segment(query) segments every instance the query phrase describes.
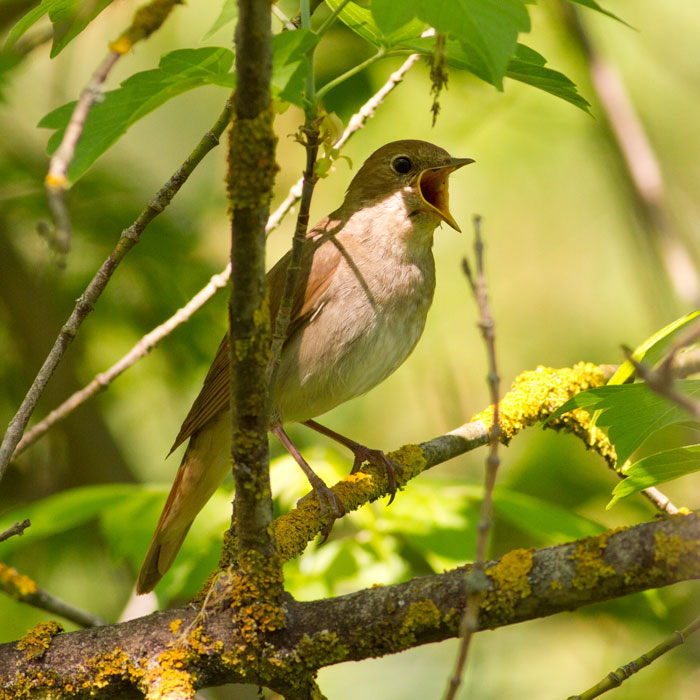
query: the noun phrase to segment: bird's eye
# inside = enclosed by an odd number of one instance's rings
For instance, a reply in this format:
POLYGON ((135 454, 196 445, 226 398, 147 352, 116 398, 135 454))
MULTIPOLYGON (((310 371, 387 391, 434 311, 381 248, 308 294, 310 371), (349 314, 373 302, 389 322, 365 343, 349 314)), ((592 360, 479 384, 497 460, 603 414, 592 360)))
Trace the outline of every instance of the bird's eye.
POLYGON ((400 174, 404 174, 409 172, 411 170, 412 166, 411 160, 405 156, 397 156, 392 162, 392 166, 395 171, 400 174))

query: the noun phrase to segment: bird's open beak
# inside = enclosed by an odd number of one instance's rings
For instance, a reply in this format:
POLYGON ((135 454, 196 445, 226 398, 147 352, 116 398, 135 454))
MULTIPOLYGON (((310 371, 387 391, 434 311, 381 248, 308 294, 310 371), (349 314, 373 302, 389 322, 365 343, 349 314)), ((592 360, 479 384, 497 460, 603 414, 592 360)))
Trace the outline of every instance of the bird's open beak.
POLYGON ((423 170, 418 176, 417 181, 418 187, 421 197, 428 207, 436 211, 441 218, 459 233, 461 230, 449 211, 449 200, 448 179, 450 174, 463 166, 475 162, 470 158, 452 158, 448 164, 423 170))

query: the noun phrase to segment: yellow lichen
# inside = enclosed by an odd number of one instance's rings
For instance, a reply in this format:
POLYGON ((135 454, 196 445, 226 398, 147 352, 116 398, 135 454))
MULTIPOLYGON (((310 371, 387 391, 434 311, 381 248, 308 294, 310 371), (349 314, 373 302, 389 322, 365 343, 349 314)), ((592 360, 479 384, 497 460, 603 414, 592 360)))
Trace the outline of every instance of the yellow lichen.
POLYGON ((416 635, 422 631, 436 628, 441 622, 441 615, 439 610, 435 604, 430 600, 425 600, 411 603, 402 621, 399 634, 414 641, 416 635))
POLYGON ((145 689, 147 700, 159 700, 167 698, 175 698, 182 699, 194 697, 196 676, 187 670, 187 666, 193 655, 190 650, 180 649, 174 649, 163 652, 159 655, 155 664, 151 667, 143 678, 142 685, 145 689))
POLYGON ((277 139, 273 130, 274 111, 271 103, 253 119, 239 119, 234 121, 230 133, 227 183, 228 197, 232 209, 259 209, 269 205, 272 197, 275 175, 279 168, 275 161, 275 155, 277 139))
POLYGON ((180 627, 182 623, 182 619, 176 619, 171 622, 169 626, 172 634, 177 635, 179 631, 180 627))
POLYGON ((498 620, 504 619, 512 615, 518 601, 525 598, 531 594, 531 586, 528 580, 528 575, 532 569, 533 557, 531 550, 517 549, 507 553, 493 566, 486 568, 485 573, 494 581, 495 589, 485 593, 481 607, 493 613, 498 620))
POLYGON ((607 540, 617 530, 613 530, 596 537, 586 538, 580 542, 571 558, 575 562, 576 574, 572 580, 572 585, 579 590, 590 589, 596 587, 601 579, 609 577, 615 574, 615 568, 603 560, 603 554, 607 546, 607 540))
POLYGON ((28 595, 37 593, 37 585, 32 579, 23 574, 19 574, 15 568, 10 567, 3 563, 0 563, 0 587, 9 595, 16 599, 20 599, 28 595))
MULTIPOLYGON (((547 418, 569 398, 582 391, 605 384, 606 376, 602 369, 594 364, 581 362, 571 368, 555 369, 541 366, 532 371, 525 372, 516 378, 511 388, 499 404, 499 421, 502 433, 501 440, 506 445, 521 430, 547 418)), ((592 427, 590 415, 580 408, 548 423, 549 427, 574 433, 589 447, 605 458, 612 467, 616 463, 614 448, 604 433, 596 427, 592 427)), ((493 422, 493 406, 473 416, 472 421, 482 421, 489 429, 493 422)))
POLYGON ((556 590, 562 590, 563 588, 562 584, 560 581, 556 580, 552 580, 550 584, 550 586, 551 590, 555 591, 556 590))
POLYGON ((340 662, 346 659, 349 653, 349 649, 340 643, 336 634, 326 629, 312 636, 304 634, 296 648, 296 655, 299 661, 306 667, 315 671, 322 666, 340 662))
POLYGON ((18 650, 26 650, 26 661, 35 660, 42 657, 49 647, 53 637, 64 631, 63 627, 60 623, 53 621, 39 623, 26 633, 17 643, 18 650))
POLYGON ((87 672, 81 675, 81 688, 85 690, 107 687, 114 678, 120 678, 138 681, 144 676, 143 670, 135 665, 127 654, 119 647, 115 647, 112 652, 94 656, 87 661, 87 672))
POLYGON ((696 541, 684 539, 677 535, 670 535, 661 530, 654 534, 655 546, 654 556, 656 565, 663 568, 670 567, 674 568, 681 567, 691 576, 700 572, 700 546, 696 541))

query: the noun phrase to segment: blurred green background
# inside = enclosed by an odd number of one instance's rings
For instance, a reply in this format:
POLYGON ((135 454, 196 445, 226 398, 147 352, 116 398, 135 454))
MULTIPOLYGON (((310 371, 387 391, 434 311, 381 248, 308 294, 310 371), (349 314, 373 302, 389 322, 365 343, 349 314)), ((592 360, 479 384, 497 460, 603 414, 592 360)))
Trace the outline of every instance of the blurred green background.
MULTIPOLYGON (((599 106, 581 46, 562 20, 561 4, 544 1, 530 7, 532 32, 520 38, 572 79, 592 105, 592 117, 553 96, 507 79, 504 93, 453 70, 436 127, 431 127, 428 67, 421 61, 344 150, 354 165, 339 160, 331 177, 319 183, 312 206, 312 221, 336 208, 353 173, 372 150, 396 138, 425 138, 477 163, 451 178, 451 209, 464 234, 445 227, 436 233, 437 293, 423 339, 405 365, 379 388, 323 417, 325 424, 383 450, 430 439, 465 422, 487 405, 485 353, 475 326, 475 310, 459 262, 471 249, 471 216, 483 215, 488 277, 504 388, 524 369, 568 366, 580 360, 619 363, 621 342, 634 347, 662 325, 698 306, 696 280, 673 255, 674 243, 697 268, 700 257, 700 10, 694 0, 605 4, 634 28, 589 11, 580 16, 593 45, 620 73, 659 162, 666 187, 661 199, 671 237, 646 226, 617 146, 599 106)), ((113 38, 128 24, 138 3, 125 1, 110 6, 54 61, 42 45, 7 76, 0 121, 0 418, 6 426, 81 291, 120 235, 214 121, 227 97, 224 88, 204 87, 173 100, 130 130, 68 194, 75 235, 66 270, 60 270, 35 225, 48 217, 42 185, 48 132, 34 127, 45 113, 76 97, 113 38)), ((226 293, 220 293, 187 324, 17 460, 3 481, 0 514, 41 509, 41 499, 84 485, 135 484, 105 491, 101 517, 79 517, 62 502, 45 512, 59 532, 49 537, 31 529, 1 552, 6 561, 55 594, 111 620, 120 618, 181 453, 164 460, 225 329, 226 293)), ((37 409, 38 418, 119 358, 141 337, 183 305, 228 259, 223 149, 215 149, 123 263, 63 361, 37 409)), ((697 585, 683 585, 477 636, 461 698, 560 698, 582 691, 697 615, 697 585)), ((390 508, 375 503, 337 525, 329 543, 287 567, 288 587, 298 599, 334 594, 454 566, 470 557, 484 451, 478 451, 431 470, 411 483, 390 508)), ((654 517, 652 508, 639 496, 604 511, 617 478, 575 439, 532 428, 504 450, 499 482, 503 487, 491 554, 563 541, 598 527, 631 524, 654 517)), ((457 648, 450 642, 355 666, 345 664, 320 671, 320 687, 333 700, 366 696, 393 698, 439 697, 445 686, 457 648)), ((161 30, 118 63, 107 86, 156 66, 161 53, 198 44, 219 13, 220 2, 212 0, 179 7, 161 30)), ((162 603, 193 591, 215 564, 219 536, 231 514, 226 486, 199 519, 177 565, 163 584, 162 603)), ((693 639, 614 692, 618 699, 698 698, 700 641, 693 639)), ((382 61, 330 93, 325 105, 345 122, 402 61, 382 61)), ((280 170, 273 207, 282 200, 303 168, 304 150, 291 138, 303 116, 292 107, 277 119, 280 170)), ((340 25, 317 51, 317 76, 320 84, 348 68, 370 49, 340 25)), ((325 480, 346 474, 352 461, 309 430, 291 426, 291 435, 325 480)), ((274 441, 273 489, 282 512, 309 488, 274 441)), ((1 641, 13 640, 47 615, 0 596, 1 641)), ((700 478, 687 477, 663 489, 678 505, 697 506, 700 478)), ((293 216, 270 239, 268 259, 273 264, 290 245, 293 216)), ((0 19, 5 31, 23 2, 3 4, 0 19)), ((230 46, 231 24, 208 39, 206 44, 230 46)), ((667 444, 689 439, 683 428, 670 429, 658 439, 667 444)), ((293 2, 280 6, 294 15, 293 2)))

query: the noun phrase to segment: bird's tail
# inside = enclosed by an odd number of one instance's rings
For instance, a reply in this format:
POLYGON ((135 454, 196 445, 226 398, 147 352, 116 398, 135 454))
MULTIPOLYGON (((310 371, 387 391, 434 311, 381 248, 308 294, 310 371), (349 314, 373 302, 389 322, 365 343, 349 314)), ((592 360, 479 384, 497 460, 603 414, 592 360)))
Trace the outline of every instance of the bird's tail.
POLYGON ((212 495, 230 469, 230 442, 229 421, 224 419, 229 413, 212 419, 191 438, 158 523, 139 575, 136 588, 138 595, 152 591, 173 562, 195 517, 212 495))

